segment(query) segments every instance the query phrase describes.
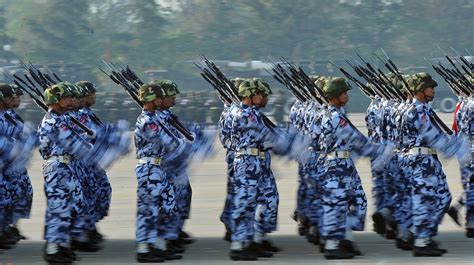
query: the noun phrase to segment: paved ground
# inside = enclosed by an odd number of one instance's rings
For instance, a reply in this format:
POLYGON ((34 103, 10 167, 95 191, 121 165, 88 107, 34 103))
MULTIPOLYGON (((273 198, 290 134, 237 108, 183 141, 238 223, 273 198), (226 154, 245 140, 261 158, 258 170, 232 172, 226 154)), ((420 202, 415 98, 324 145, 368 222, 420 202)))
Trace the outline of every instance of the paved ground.
MULTIPOLYGON (((225 231, 218 219, 224 202, 226 180, 225 174, 224 151, 218 147, 219 151, 213 158, 192 166, 190 172, 193 189, 192 215, 185 228, 199 241, 188 248, 183 260, 170 262, 182 264, 222 264, 235 263, 227 259, 228 243, 220 239, 225 231)), ((134 230, 136 195, 136 180, 134 172, 136 161, 133 154, 116 163, 108 172, 113 188, 113 195, 110 215, 99 224, 99 229, 107 238, 104 250, 98 253, 88 254, 79 253, 81 260, 76 264, 134 264, 134 230)), ((441 258, 413 258, 410 253, 400 251, 393 246, 393 242, 381 238, 371 231, 371 221, 367 220, 366 231, 357 233, 355 237, 365 255, 349 261, 331 261, 335 264, 474 264, 474 239, 467 239, 464 235, 464 230, 446 218, 440 228, 440 235, 438 239, 450 252, 441 258)), ((273 167, 277 180, 280 196, 279 230, 272 236, 275 243, 284 248, 284 252, 277 254, 274 258, 258 261, 259 264, 299 264, 328 263, 318 251, 316 246, 311 245, 302 238, 296 235, 296 224, 290 217, 295 205, 297 178, 297 167, 294 162, 274 158, 273 167)), ((44 264, 41 257, 43 244, 42 237, 44 221, 45 199, 43 192, 43 179, 41 175, 42 161, 36 153, 29 170, 34 188, 35 194, 31 219, 21 221, 20 228, 29 239, 20 243, 15 249, 8 251, 0 251, 0 265, 9 264, 44 264)), ((461 194, 461 187, 457 160, 442 160, 454 199, 461 194)), ((363 181, 364 188, 369 198, 369 217, 373 209, 370 199, 371 181, 369 162, 365 159, 359 159, 356 166, 363 181)), ((357 126, 363 126, 363 116, 353 114, 352 119, 357 126)), ((443 118, 449 125, 452 115, 442 115, 443 118)), ((245 264, 253 264, 257 262, 249 262, 245 264)), ((361 132, 366 130, 361 127, 361 132)))

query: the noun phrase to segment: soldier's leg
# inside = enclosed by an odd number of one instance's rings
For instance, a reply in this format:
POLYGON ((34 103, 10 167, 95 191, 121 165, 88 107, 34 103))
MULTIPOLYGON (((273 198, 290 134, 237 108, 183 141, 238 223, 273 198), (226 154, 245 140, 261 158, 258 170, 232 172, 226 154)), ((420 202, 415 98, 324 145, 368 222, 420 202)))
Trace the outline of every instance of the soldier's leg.
POLYGON ((47 163, 43 165, 44 184, 44 188, 47 201, 47 206, 45 216, 45 228, 44 239, 46 240, 45 257, 46 261, 65 262, 71 262, 73 258, 69 258, 61 254, 61 246, 69 244, 70 236, 70 229, 72 221, 71 216, 73 213, 73 198, 74 183, 73 179, 74 173, 66 164, 54 162, 52 163, 47 163))
POLYGON ((225 224, 226 230, 226 235, 224 236, 224 240, 229 241, 230 241, 231 231, 231 220, 232 202, 234 194, 233 187, 234 183, 233 178, 234 173, 233 160, 233 152, 228 151, 226 156, 227 168, 227 193, 224 208, 220 217, 221 222, 225 224))
POLYGON ((325 257, 329 259, 346 258, 352 258, 353 254, 342 250, 339 245, 341 240, 345 239, 346 235, 346 220, 348 208, 348 198, 347 193, 351 180, 351 167, 348 167, 346 163, 340 159, 335 160, 329 160, 325 166, 327 171, 323 178, 321 180, 321 187, 323 192, 321 197, 321 201, 323 213, 323 217, 321 220, 321 227, 320 229, 321 235, 325 242, 325 257))
POLYGON ((435 159, 431 156, 417 156, 410 165, 413 170, 413 187, 412 191, 413 219, 413 231, 415 240, 414 245, 414 250, 413 254, 416 256, 441 256, 442 253, 433 248, 430 244, 432 241, 432 237, 436 235, 436 228, 438 224, 439 216, 435 214, 439 205, 439 199, 436 193, 440 180, 439 176, 435 175, 436 171, 435 159))
POLYGON ((470 167, 469 173, 470 173, 467 190, 466 191, 466 205, 465 203, 466 211, 466 236, 470 238, 474 238, 474 173, 473 175, 474 169, 472 164, 470 167))
POLYGON ((112 192, 112 188, 109 180, 105 170, 96 165, 95 170, 95 178, 97 179, 98 191, 98 195, 96 199, 96 203, 97 221, 102 220, 106 216, 108 216, 108 212, 110 207, 112 192))
POLYGON ((0 174, 0 249, 8 249, 12 247, 9 245, 16 243, 16 240, 9 239, 5 234, 2 228, 6 225, 7 225, 7 222, 6 217, 8 212, 11 207, 12 202, 11 201, 11 197, 9 189, 7 188, 7 184, 3 175, 1 171, 0 174))
POLYGON ((386 206, 387 200, 387 190, 386 180, 387 168, 377 170, 375 169, 371 169, 372 177, 372 196, 374 200, 375 207, 375 211, 373 215, 372 215, 374 231, 378 234, 384 235, 386 231, 386 227, 390 214, 386 206))
POLYGON ((240 157, 236 157, 234 161, 234 167, 235 171, 234 178, 235 184, 234 188, 235 196, 232 204, 233 208, 232 213, 232 241, 230 249, 231 249, 230 255, 231 259, 241 259, 240 255, 244 254, 246 258, 255 259, 255 255, 247 251, 254 234, 254 222, 257 203, 257 188, 261 175, 260 163, 257 157, 251 156, 244 156, 240 157))

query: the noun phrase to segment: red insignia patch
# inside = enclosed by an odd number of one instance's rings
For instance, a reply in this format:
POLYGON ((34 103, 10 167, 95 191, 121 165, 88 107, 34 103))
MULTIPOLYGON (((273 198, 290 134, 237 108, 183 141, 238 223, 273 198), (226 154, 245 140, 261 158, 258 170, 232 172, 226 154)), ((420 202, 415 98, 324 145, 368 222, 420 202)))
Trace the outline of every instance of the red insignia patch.
POLYGON ((158 131, 158 126, 156 124, 152 123, 151 125, 150 123, 150 128, 154 131, 158 131))
POLYGON ((248 119, 252 122, 256 122, 257 120, 255 116, 251 114, 249 114, 248 119))
POLYGON ((427 116, 425 113, 421 118, 422 122, 427 122, 428 120, 427 116))
POLYGON ((65 124, 61 124, 60 127, 62 129, 65 131, 69 130, 68 129, 66 125, 65 124))
POLYGON ((347 121, 343 118, 340 118, 339 125, 341 127, 345 127, 347 125, 347 121))

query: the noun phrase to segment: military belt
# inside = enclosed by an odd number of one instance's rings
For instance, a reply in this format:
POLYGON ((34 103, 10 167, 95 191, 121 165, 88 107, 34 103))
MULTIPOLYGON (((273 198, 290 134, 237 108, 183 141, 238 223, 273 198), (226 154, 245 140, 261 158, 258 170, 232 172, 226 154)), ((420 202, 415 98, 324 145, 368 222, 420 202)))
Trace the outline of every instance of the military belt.
POLYGON ((432 148, 422 147, 415 147, 413 148, 412 148, 407 152, 411 155, 437 155, 437 154, 436 150, 432 148))
POLYGON ((257 148, 244 148, 246 149, 241 149, 235 152, 235 155, 239 156, 240 155, 245 155, 260 156, 261 151, 257 148))
POLYGON ((143 157, 139 159, 138 163, 141 164, 145 164, 149 163, 155 165, 161 165, 162 158, 160 157, 143 157))
POLYGON ((46 161, 46 162, 51 163, 56 162, 60 163, 69 164, 71 162, 71 158, 68 156, 50 156, 46 161))
POLYGON ((328 153, 327 156, 330 159, 334 159, 338 158, 342 159, 346 159, 350 158, 350 151, 335 151, 328 153))

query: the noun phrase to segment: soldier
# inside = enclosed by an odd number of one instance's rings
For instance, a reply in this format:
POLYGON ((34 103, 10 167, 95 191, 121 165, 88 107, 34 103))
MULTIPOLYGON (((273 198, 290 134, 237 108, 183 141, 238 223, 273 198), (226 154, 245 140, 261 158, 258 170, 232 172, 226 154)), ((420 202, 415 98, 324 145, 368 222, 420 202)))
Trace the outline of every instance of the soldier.
POLYGON ((347 92, 351 88, 344 79, 336 77, 327 79, 322 89, 329 102, 329 106, 321 122, 321 134, 320 138, 321 150, 325 155, 325 159, 321 181, 322 196, 321 200, 323 215, 321 222, 320 233, 325 242, 325 258, 330 259, 348 259, 361 254, 353 242, 351 230, 362 231, 364 226, 367 203, 360 179, 352 159, 355 154, 379 158, 374 161, 374 165, 382 164, 392 148, 374 145, 354 127, 344 114, 343 106, 349 101, 347 92))
POLYGON ((265 148, 273 143, 277 143, 278 135, 273 132, 270 128, 266 126, 258 107, 263 105, 265 98, 263 90, 266 86, 258 80, 246 80, 240 84, 238 93, 242 101, 232 121, 231 138, 232 144, 235 144, 234 171, 234 195, 232 217, 232 241, 229 255, 232 260, 255 260, 259 257, 269 257, 273 254, 264 250, 259 245, 254 242, 255 238, 255 219, 258 201, 259 189, 262 189, 262 183, 265 173, 260 160, 260 156, 263 152, 261 148, 265 148))
MULTIPOLYGON (((183 158, 164 165, 164 169, 168 178, 168 181, 173 185, 176 198, 176 205, 178 212, 175 220, 176 224, 173 226, 169 219, 163 232, 167 234, 168 239, 167 246, 170 250, 178 253, 182 253, 185 251, 184 244, 190 244, 196 241, 183 231, 185 220, 189 218, 191 205, 192 191, 187 170, 188 164, 188 158, 192 152, 192 149, 188 149, 183 158)), ((181 133, 170 123, 177 117, 171 112, 171 108, 175 105, 177 95, 180 93, 176 83, 170 80, 156 80, 152 82, 162 88, 164 92, 161 107, 160 105, 156 112, 160 119, 165 120, 164 125, 177 137, 181 137, 181 133)), ((182 141, 186 141, 183 137, 182 141)))
MULTIPOLYGON (((18 240, 26 238, 21 235, 17 227, 17 223, 20 218, 29 218, 30 214, 33 195, 33 192, 29 176, 27 172, 26 165, 21 165, 12 160, 11 162, 4 166, 3 170, 5 179, 9 181, 11 185, 12 203, 12 207, 10 213, 8 213, 7 222, 6 226, 3 229, 5 233, 18 240)), ((11 139, 19 140, 23 131, 24 122, 22 118, 13 110, 19 107, 20 103, 20 96, 23 94, 21 90, 11 85, 4 84, 0 84, 0 90, 4 96, 5 113, 11 121, 4 124, 3 129, 6 133, 6 136, 13 138, 11 139)))
POLYGON ((80 214, 85 205, 82 187, 74 170, 70 165, 71 161, 90 149, 90 146, 87 141, 73 130, 70 124, 69 117, 64 114, 74 108, 73 94, 67 86, 68 84, 60 83, 45 90, 44 97, 45 104, 49 107, 48 111, 43 119, 39 129, 40 139, 40 153, 45 161, 43 165, 43 174, 45 179, 44 186, 47 202, 47 206, 45 220, 45 230, 44 237, 46 241, 44 258, 47 262, 54 263, 67 263, 75 260, 75 254, 71 251, 70 246, 71 226, 72 228, 76 216, 80 214))
POLYGON ((413 218, 413 233, 415 238, 413 252, 413 256, 440 256, 447 251, 440 248, 433 238, 437 233, 437 228, 449 206, 451 195, 448 188, 445 175, 435 149, 441 150, 448 157, 457 154, 461 161, 465 161, 467 153, 467 143, 461 137, 450 137, 442 131, 437 123, 432 121, 432 117, 434 112, 428 104, 434 97, 437 84, 429 74, 422 72, 411 76, 408 80, 409 89, 414 95, 414 101, 403 117, 402 125, 403 131, 403 148, 406 153, 406 159, 412 181, 411 194, 413 218))
MULTIPOLYGON (((238 109, 238 105, 234 103, 230 102, 224 103, 224 108, 221 114, 218 125, 219 129, 219 139, 221 143, 226 150, 227 176, 227 193, 223 211, 220 217, 221 222, 224 223, 226 231, 224 238, 225 241, 231 241, 231 222, 232 202, 234 193, 233 191, 234 179, 233 181, 234 170, 233 166, 234 154, 234 148, 231 141, 231 131, 232 121, 235 114, 238 109)), ((234 78, 230 80, 233 84, 237 89, 244 79, 240 78, 234 78)))
POLYGON ((137 191, 137 216, 136 229, 137 251, 136 259, 140 262, 161 262, 167 259, 178 259, 182 257, 167 249, 166 240, 177 238, 176 231, 168 231, 169 224, 176 226, 176 217, 179 213, 176 204, 175 188, 165 170, 165 165, 170 163, 184 153, 188 146, 185 142, 169 132, 163 123, 167 122, 157 111, 171 106, 173 102, 172 97, 165 98, 166 94, 163 88, 157 84, 151 83, 139 87, 139 99, 143 104, 143 110, 137 121, 135 129, 135 143, 138 161, 136 172, 138 182, 137 191))
MULTIPOLYGON (((95 177, 97 184, 97 191, 98 195, 96 196, 95 209, 96 214, 95 218, 95 222, 98 222, 108 215, 111 199, 112 189, 105 170, 97 164, 90 165, 90 170, 95 177)), ((96 130, 104 126, 104 125, 91 109, 92 106, 95 105, 96 99, 96 94, 97 90, 93 83, 86 81, 81 81, 75 84, 83 89, 83 95, 81 99, 82 103, 82 108, 79 109, 79 120, 88 127, 96 130)), ((103 236, 99 233, 95 225, 89 232, 88 236, 96 242, 100 242, 103 240, 103 236)))

